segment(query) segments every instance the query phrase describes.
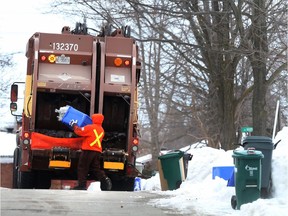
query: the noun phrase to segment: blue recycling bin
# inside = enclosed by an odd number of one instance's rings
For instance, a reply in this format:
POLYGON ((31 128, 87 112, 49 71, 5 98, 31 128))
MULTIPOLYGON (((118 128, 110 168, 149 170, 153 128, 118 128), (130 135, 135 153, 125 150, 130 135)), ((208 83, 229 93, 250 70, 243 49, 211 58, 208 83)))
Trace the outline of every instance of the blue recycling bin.
POLYGON ((73 108, 74 107, 69 106, 69 107, 66 112, 61 121, 67 126, 71 129, 73 128, 69 125, 69 124, 71 120, 77 120, 77 125, 81 127, 85 126, 89 124, 92 124, 92 119, 86 114, 78 110, 73 108))
POLYGON ((230 180, 231 176, 232 177, 234 170, 234 166, 217 166, 212 168, 212 179, 215 179, 216 176, 221 178, 225 180, 230 180))

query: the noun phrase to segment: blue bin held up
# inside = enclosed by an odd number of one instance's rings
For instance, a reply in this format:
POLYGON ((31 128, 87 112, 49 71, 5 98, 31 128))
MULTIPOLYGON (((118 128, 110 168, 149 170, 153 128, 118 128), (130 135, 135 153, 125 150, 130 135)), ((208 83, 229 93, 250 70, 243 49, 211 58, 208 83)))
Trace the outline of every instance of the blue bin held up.
POLYGON ((73 108, 74 107, 69 106, 69 107, 66 112, 62 119, 62 123, 63 123, 71 129, 73 128, 69 125, 69 124, 71 120, 77 120, 77 125, 80 127, 87 126, 85 125, 92 124, 92 120, 87 114, 83 113, 82 112, 78 110, 73 108))

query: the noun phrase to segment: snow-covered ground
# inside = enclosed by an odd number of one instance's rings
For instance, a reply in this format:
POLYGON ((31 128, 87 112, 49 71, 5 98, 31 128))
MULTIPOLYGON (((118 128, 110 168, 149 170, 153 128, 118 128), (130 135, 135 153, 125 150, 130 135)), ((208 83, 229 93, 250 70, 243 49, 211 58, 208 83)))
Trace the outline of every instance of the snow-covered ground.
MULTIPOLYGON (((197 145, 192 145, 192 147, 188 152, 192 154, 193 158, 189 162, 187 178, 181 185, 179 189, 171 191, 161 191, 160 178, 158 174, 147 180, 141 179, 141 189, 144 190, 165 195, 166 198, 152 200, 149 204, 157 207, 173 209, 182 214, 189 214, 196 211, 198 215, 230 215, 269 216, 282 216, 287 215, 288 209, 288 165, 287 161, 288 157, 288 127, 284 127, 277 135, 274 142, 281 141, 273 151, 272 164, 273 194, 272 198, 268 199, 259 199, 251 203, 242 205, 240 210, 233 210, 230 203, 232 195, 235 195, 235 187, 227 187, 227 181, 217 177, 212 180, 212 168, 216 166, 233 166, 233 159, 232 157, 233 151, 218 150, 209 147, 193 148, 197 145)), ((1 141, 0 146, 0 151, 1 155, 12 155, 15 144, 15 135, 1 132, 0 137, 1 141)), ((87 189, 92 192, 99 192, 99 183, 95 182, 87 189)))
POLYGON ((277 135, 274 142, 281 141, 273 151, 272 162, 273 193, 273 197, 269 199, 259 199, 251 203, 242 205, 240 210, 233 210, 230 203, 232 195, 235 195, 235 187, 227 187, 227 181, 217 177, 213 181, 212 176, 212 167, 219 166, 233 166, 233 159, 232 157, 233 151, 227 151, 219 150, 207 147, 191 149, 188 152, 194 156, 189 162, 187 180, 181 184, 179 189, 172 191, 162 191, 158 174, 150 179, 141 181, 143 190, 149 190, 157 193, 166 194, 168 198, 155 200, 150 204, 160 207, 166 207, 176 209, 180 212, 188 214, 194 210, 201 215, 233 215, 278 216, 287 215, 288 209, 288 165, 287 161, 288 157, 288 127, 284 127, 277 135))

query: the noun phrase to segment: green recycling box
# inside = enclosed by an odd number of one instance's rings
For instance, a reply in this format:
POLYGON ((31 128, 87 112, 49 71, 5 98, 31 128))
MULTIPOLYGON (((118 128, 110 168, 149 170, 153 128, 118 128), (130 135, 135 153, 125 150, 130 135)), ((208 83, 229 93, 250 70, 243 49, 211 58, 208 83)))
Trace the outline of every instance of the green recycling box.
POLYGON ((184 152, 180 151, 176 151, 174 152, 168 153, 164 155, 158 157, 158 164, 160 179, 161 187, 162 191, 167 190, 174 190, 179 188, 181 184, 185 179, 185 173, 183 160, 184 152))
POLYGON ((263 155, 261 151, 257 151, 254 149, 249 149, 245 150, 234 150, 232 157, 233 157, 235 166, 235 173, 234 175, 236 198, 237 209, 240 209, 240 205, 252 202, 260 198, 261 182, 261 173, 262 161, 263 155))

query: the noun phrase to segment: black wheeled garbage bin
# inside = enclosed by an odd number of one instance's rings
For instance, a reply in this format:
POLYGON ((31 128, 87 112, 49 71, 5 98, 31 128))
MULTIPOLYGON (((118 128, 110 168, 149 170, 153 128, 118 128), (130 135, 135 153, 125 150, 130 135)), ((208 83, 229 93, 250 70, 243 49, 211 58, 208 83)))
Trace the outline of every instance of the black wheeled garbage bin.
POLYGON ((245 150, 249 148, 256 148, 254 149, 260 151, 263 153, 264 157, 262 161, 262 166, 261 193, 261 198, 266 198, 270 197, 271 193, 272 185, 272 176, 271 172, 272 154, 274 147, 273 143, 271 138, 263 136, 248 136, 244 138, 243 142, 243 146, 245 150))
POLYGON ((192 159, 193 155, 189 154, 191 153, 184 152, 183 159, 184 166, 185 180, 187 178, 188 166, 188 162, 192 159))

